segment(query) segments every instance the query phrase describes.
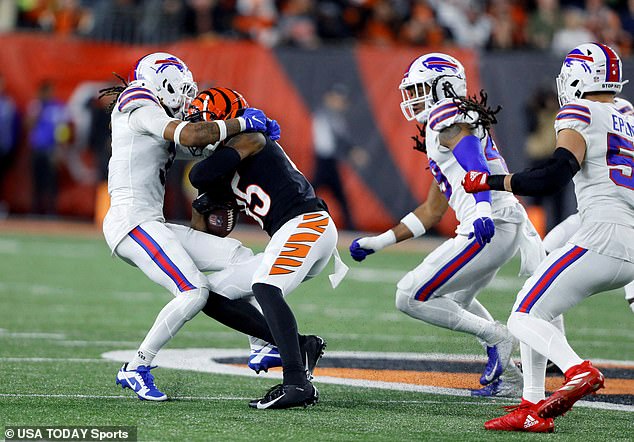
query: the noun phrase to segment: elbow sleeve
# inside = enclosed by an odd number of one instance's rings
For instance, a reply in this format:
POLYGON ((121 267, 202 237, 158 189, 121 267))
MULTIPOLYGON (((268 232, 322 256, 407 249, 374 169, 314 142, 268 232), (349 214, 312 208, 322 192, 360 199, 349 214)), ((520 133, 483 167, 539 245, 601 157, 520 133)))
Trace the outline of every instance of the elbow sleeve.
POLYGON ((559 192, 581 168, 575 156, 567 149, 559 147, 555 151, 552 156, 544 166, 519 173, 513 175, 511 179, 511 187, 514 194, 530 196, 550 195, 559 192))
POLYGON ((207 191, 223 178, 234 172, 237 168, 241 160, 239 153, 234 148, 222 148, 217 150, 210 156, 194 165, 189 173, 189 179, 192 185, 197 189, 203 191, 207 191))

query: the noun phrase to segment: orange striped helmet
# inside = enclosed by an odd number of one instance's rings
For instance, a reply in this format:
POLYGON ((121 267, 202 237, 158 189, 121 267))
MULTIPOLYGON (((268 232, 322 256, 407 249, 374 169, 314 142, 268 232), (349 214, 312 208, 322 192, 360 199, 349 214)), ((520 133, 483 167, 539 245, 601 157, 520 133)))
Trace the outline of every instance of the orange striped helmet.
POLYGON ((234 90, 222 87, 216 87, 201 91, 192 102, 188 112, 190 120, 200 121, 224 120, 238 117, 242 114, 242 110, 248 107, 248 103, 240 93, 234 90))

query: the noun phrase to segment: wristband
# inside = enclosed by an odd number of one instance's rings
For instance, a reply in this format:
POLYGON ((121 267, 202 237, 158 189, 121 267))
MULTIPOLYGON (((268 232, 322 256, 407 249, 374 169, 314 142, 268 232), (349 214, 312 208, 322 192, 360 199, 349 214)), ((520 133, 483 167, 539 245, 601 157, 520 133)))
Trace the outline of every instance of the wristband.
POLYGON ((399 221, 403 224, 412 232, 414 238, 421 236, 425 234, 426 230, 422 222, 419 217, 417 217, 414 213, 410 212, 404 217, 399 221))
POLYGON ((506 176, 506 175, 502 174, 500 175, 489 175, 487 179, 487 183, 489 186, 491 190, 501 191, 505 191, 504 184, 504 180, 506 176))
POLYGON ((492 214, 491 204, 489 202, 483 201, 482 202, 478 202, 475 206, 475 210, 476 218, 491 218, 492 214))
POLYGON ((373 247, 370 247, 376 251, 382 250, 384 248, 388 246, 396 243, 396 237, 393 231, 391 229, 373 238, 373 247))
POLYGON ((227 137, 227 130, 225 121, 221 120, 215 120, 215 122, 218 126, 219 132, 219 137, 218 142, 225 140, 227 137))
POLYGON ((183 145, 180 142, 180 136, 181 132, 183 129, 188 123, 189 122, 183 121, 179 123, 174 132, 173 140, 175 144, 179 145, 183 145))
POLYGON ((243 118, 245 117, 237 117, 238 122, 239 120, 240 126, 240 130, 241 132, 245 131, 246 127, 246 120, 243 118))

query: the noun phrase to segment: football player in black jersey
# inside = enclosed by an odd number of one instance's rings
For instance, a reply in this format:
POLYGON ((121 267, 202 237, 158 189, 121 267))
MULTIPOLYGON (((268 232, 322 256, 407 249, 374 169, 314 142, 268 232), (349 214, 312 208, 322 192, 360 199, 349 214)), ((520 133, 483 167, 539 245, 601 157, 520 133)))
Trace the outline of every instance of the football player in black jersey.
MULTIPOLYGON (((318 402, 318 391, 310 381, 314 364, 303 359, 299 341, 297 324, 293 313, 284 298, 303 281, 320 273, 334 254, 341 269, 339 277, 346 271, 336 252, 337 230, 324 202, 316 196, 312 186, 292 162, 278 143, 279 133, 267 136, 259 132, 252 132, 240 137, 233 137, 217 147, 209 157, 195 164, 188 175, 192 185, 202 193, 216 194, 229 182, 236 201, 272 238, 258 261, 251 280, 251 290, 262 310, 281 355, 283 371, 283 383, 272 388, 262 398, 250 401, 250 407, 260 409, 276 409, 310 405, 318 402)), ((200 120, 232 118, 248 105, 239 93, 223 88, 212 88, 199 94, 189 111, 200 120)), ((315 346, 320 356, 326 344, 320 337, 315 346)), ((271 120, 267 126, 277 126, 271 120)))

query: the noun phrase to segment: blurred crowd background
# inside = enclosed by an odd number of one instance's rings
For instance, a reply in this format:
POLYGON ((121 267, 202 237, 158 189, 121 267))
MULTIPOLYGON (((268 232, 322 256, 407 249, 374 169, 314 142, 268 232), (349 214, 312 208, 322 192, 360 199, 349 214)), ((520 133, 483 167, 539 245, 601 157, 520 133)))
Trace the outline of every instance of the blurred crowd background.
MULTIPOLYGON (((625 77, 633 70, 634 0, 144 0, 0 0, 0 161, 0 220, 10 215, 100 220, 107 205, 107 164, 110 154, 108 100, 99 99, 99 89, 113 84, 113 71, 125 76, 135 60, 147 53, 161 49, 177 54, 189 64, 201 89, 214 85, 236 88, 282 124, 283 146, 328 203, 340 228, 376 231, 388 227, 423 200, 431 182, 424 156, 411 154, 411 137, 417 130, 400 115, 398 84, 409 62, 424 52, 443 51, 458 57, 466 67, 471 94, 486 88, 491 102, 504 108, 493 134, 513 171, 541 163, 554 149, 553 119, 558 109, 554 80, 564 54, 577 44, 597 40, 612 46, 623 57, 625 77)), ((544 234, 576 208, 571 187, 552 197, 524 200, 536 225, 544 234)), ((191 190, 187 182, 188 163, 176 162, 169 176, 165 210, 168 220, 187 220, 190 212, 191 190)), ((442 235, 451 235, 456 221, 450 212, 435 231, 442 235)))
POLYGON ((634 0, 297 0, 0 0, 0 30, 7 31, 26 28, 66 35, 73 34, 94 39, 133 44, 171 42, 182 38, 213 39, 218 37, 251 40, 268 47, 293 46, 310 49, 325 45, 360 42, 386 46, 399 45, 424 45, 429 46, 452 45, 477 49, 504 51, 522 49, 548 50, 559 54, 567 52, 572 42, 597 40, 612 46, 624 56, 631 54, 634 31, 634 0))

